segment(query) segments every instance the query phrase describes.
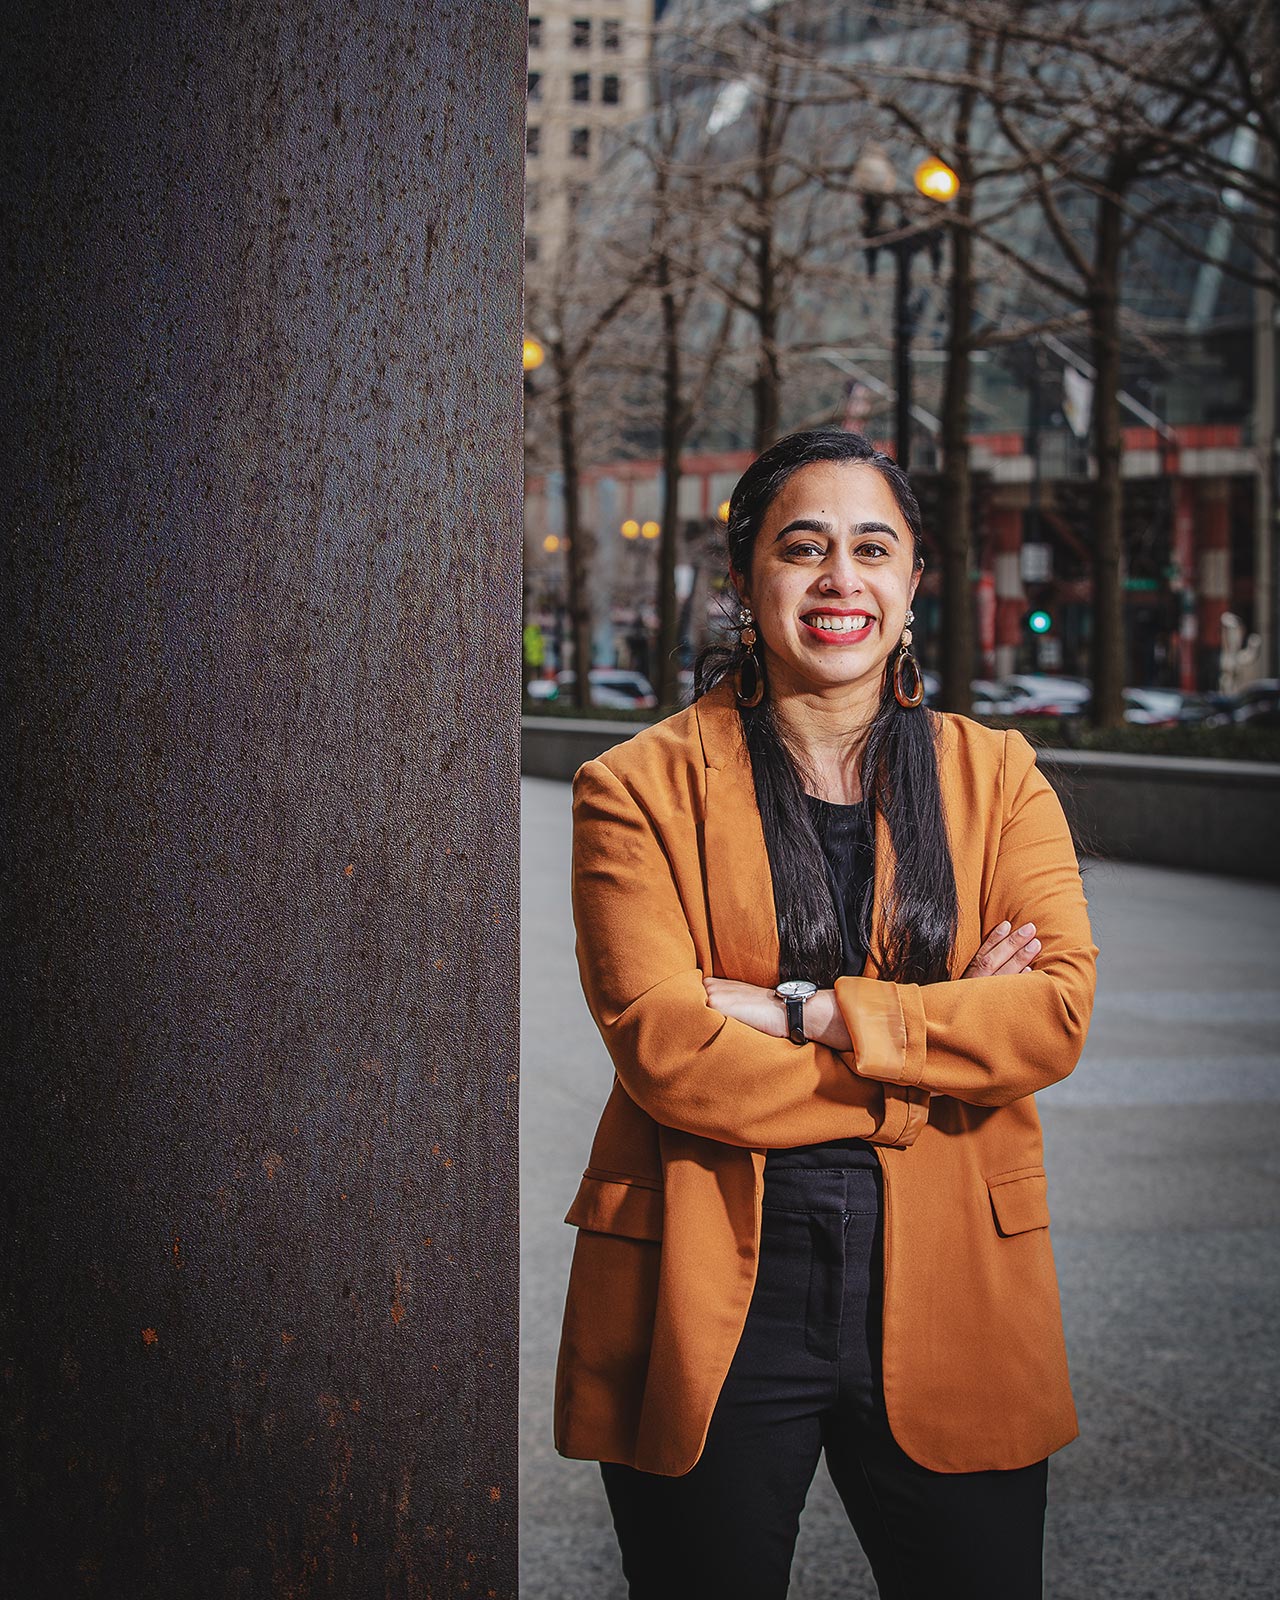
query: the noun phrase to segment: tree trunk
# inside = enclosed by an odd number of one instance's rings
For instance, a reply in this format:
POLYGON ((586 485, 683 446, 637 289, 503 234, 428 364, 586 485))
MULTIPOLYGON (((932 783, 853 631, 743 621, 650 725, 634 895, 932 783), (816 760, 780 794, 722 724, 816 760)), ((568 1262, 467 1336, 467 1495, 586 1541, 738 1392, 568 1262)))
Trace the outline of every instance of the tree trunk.
MULTIPOLYGON (((968 88, 961 93, 957 106, 953 160, 960 186, 952 204, 952 258, 948 289, 949 305, 948 345, 941 419, 943 460, 937 535, 942 547, 943 569, 941 667, 943 709, 967 715, 971 710, 971 680, 974 664, 974 613, 970 574, 972 562, 971 485, 969 434, 969 390, 973 308, 973 175, 970 157, 970 135, 975 92, 968 88)), ((970 79, 977 77, 987 43, 977 29, 969 29, 966 66, 970 79)))
POLYGON ((584 710, 590 706, 589 674, 592 661, 592 625, 587 577, 589 565, 588 537, 580 526, 580 479, 577 453, 576 420, 572 379, 562 345, 554 345, 558 383, 557 412, 564 499, 564 527, 571 639, 573 643, 575 677, 573 699, 577 707, 584 710))
MULTIPOLYGON (((776 147, 778 63, 775 56, 772 60, 757 136, 757 192, 759 211, 756 257, 756 318, 759 340, 756 377, 753 384, 754 416, 753 449, 758 455, 777 438, 780 426, 781 404, 780 398, 781 380, 778 358, 778 309, 775 265, 773 251, 775 225, 773 183, 776 147)), ((777 19, 771 10, 766 13, 763 25, 769 34, 777 33, 777 19)))
POLYGON ((942 465, 937 536, 942 552, 941 704, 944 709, 968 715, 971 709, 970 683, 974 664, 973 601, 970 580, 972 534, 968 399, 973 295, 972 234, 965 224, 972 209, 972 193, 962 174, 962 186, 955 202, 958 220, 952 231, 952 267, 949 286, 949 332, 942 412, 942 465))
POLYGON ((1123 724, 1124 630, 1122 574, 1123 532, 1122 438, 1120 401, 1119 275, 1122 251, 1122 213, 1112 185, 1099 201, 1094 284, 1089 304, 1090 327, 1096 376, 1094 399, 1094 446, 1097 468, 1094 502, 1093 620, 1091 645, 1092 723, 1101 729, 1123 724))
POLYGON ((663 485, 662 526, 658 568, 658 633, 655 690, 660 706, 673 706, 678 698, 678 622, 675 587, 675 571, 678 536, 678 494, 683 433, 681 411, 680 320, 671 282, 670 260, 664 253, 657 262, 657 280, 660 288, 664 351, 662 434, 663 485))

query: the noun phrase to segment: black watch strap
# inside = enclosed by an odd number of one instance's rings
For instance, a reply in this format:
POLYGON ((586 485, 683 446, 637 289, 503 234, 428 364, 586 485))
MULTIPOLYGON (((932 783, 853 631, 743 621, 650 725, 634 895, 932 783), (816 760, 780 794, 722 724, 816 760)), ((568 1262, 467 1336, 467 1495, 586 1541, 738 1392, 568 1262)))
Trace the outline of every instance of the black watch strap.
POLYGON ((788 1033, 789 1040, 799 1046, 808 1042, 804 1029, 804 999, 795 997, 787 997, 785 1001, 788 1033))

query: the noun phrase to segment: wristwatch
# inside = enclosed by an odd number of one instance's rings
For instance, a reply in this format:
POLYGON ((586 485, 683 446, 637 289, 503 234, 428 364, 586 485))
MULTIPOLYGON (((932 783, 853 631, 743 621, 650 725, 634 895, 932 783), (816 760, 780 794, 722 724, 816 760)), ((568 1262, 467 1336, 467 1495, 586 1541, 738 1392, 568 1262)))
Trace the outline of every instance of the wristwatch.
POLYGON ((803 1008, 808 999, 817 993, 817 985, 807 980, 788 980, 779 984, 775 991, 786 1007, 788 1036, 792 1043, 802 1045, 808 1043, 803 1024, 803 1008))

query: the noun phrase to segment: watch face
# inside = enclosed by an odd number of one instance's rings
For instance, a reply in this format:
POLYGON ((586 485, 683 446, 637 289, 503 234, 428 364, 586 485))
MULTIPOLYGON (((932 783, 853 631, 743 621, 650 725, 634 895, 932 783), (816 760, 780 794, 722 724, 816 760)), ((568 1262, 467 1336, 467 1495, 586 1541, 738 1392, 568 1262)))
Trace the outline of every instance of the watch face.
POLYGON ((784 999, 806 999, 814 995, 817 991, 816 985, 808 980, 788 980, 779 984, 776 993, 784 999))

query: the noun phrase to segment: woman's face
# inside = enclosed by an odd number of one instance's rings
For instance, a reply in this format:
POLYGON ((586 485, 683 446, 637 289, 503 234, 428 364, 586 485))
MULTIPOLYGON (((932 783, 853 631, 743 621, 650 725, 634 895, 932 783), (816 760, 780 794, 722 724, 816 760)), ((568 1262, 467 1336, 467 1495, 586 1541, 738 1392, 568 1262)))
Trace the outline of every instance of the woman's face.
POLYGON ((768 510, 755 543, 749 576, 734 574, 741 595, 751 607, 774 691, 827 689, 862 685, 878 697, 887 658, 898 645, 919 577, 911 533, 889 485, 877 469, 860 463, 822 462, 804 466, 790 476, 768 510))

